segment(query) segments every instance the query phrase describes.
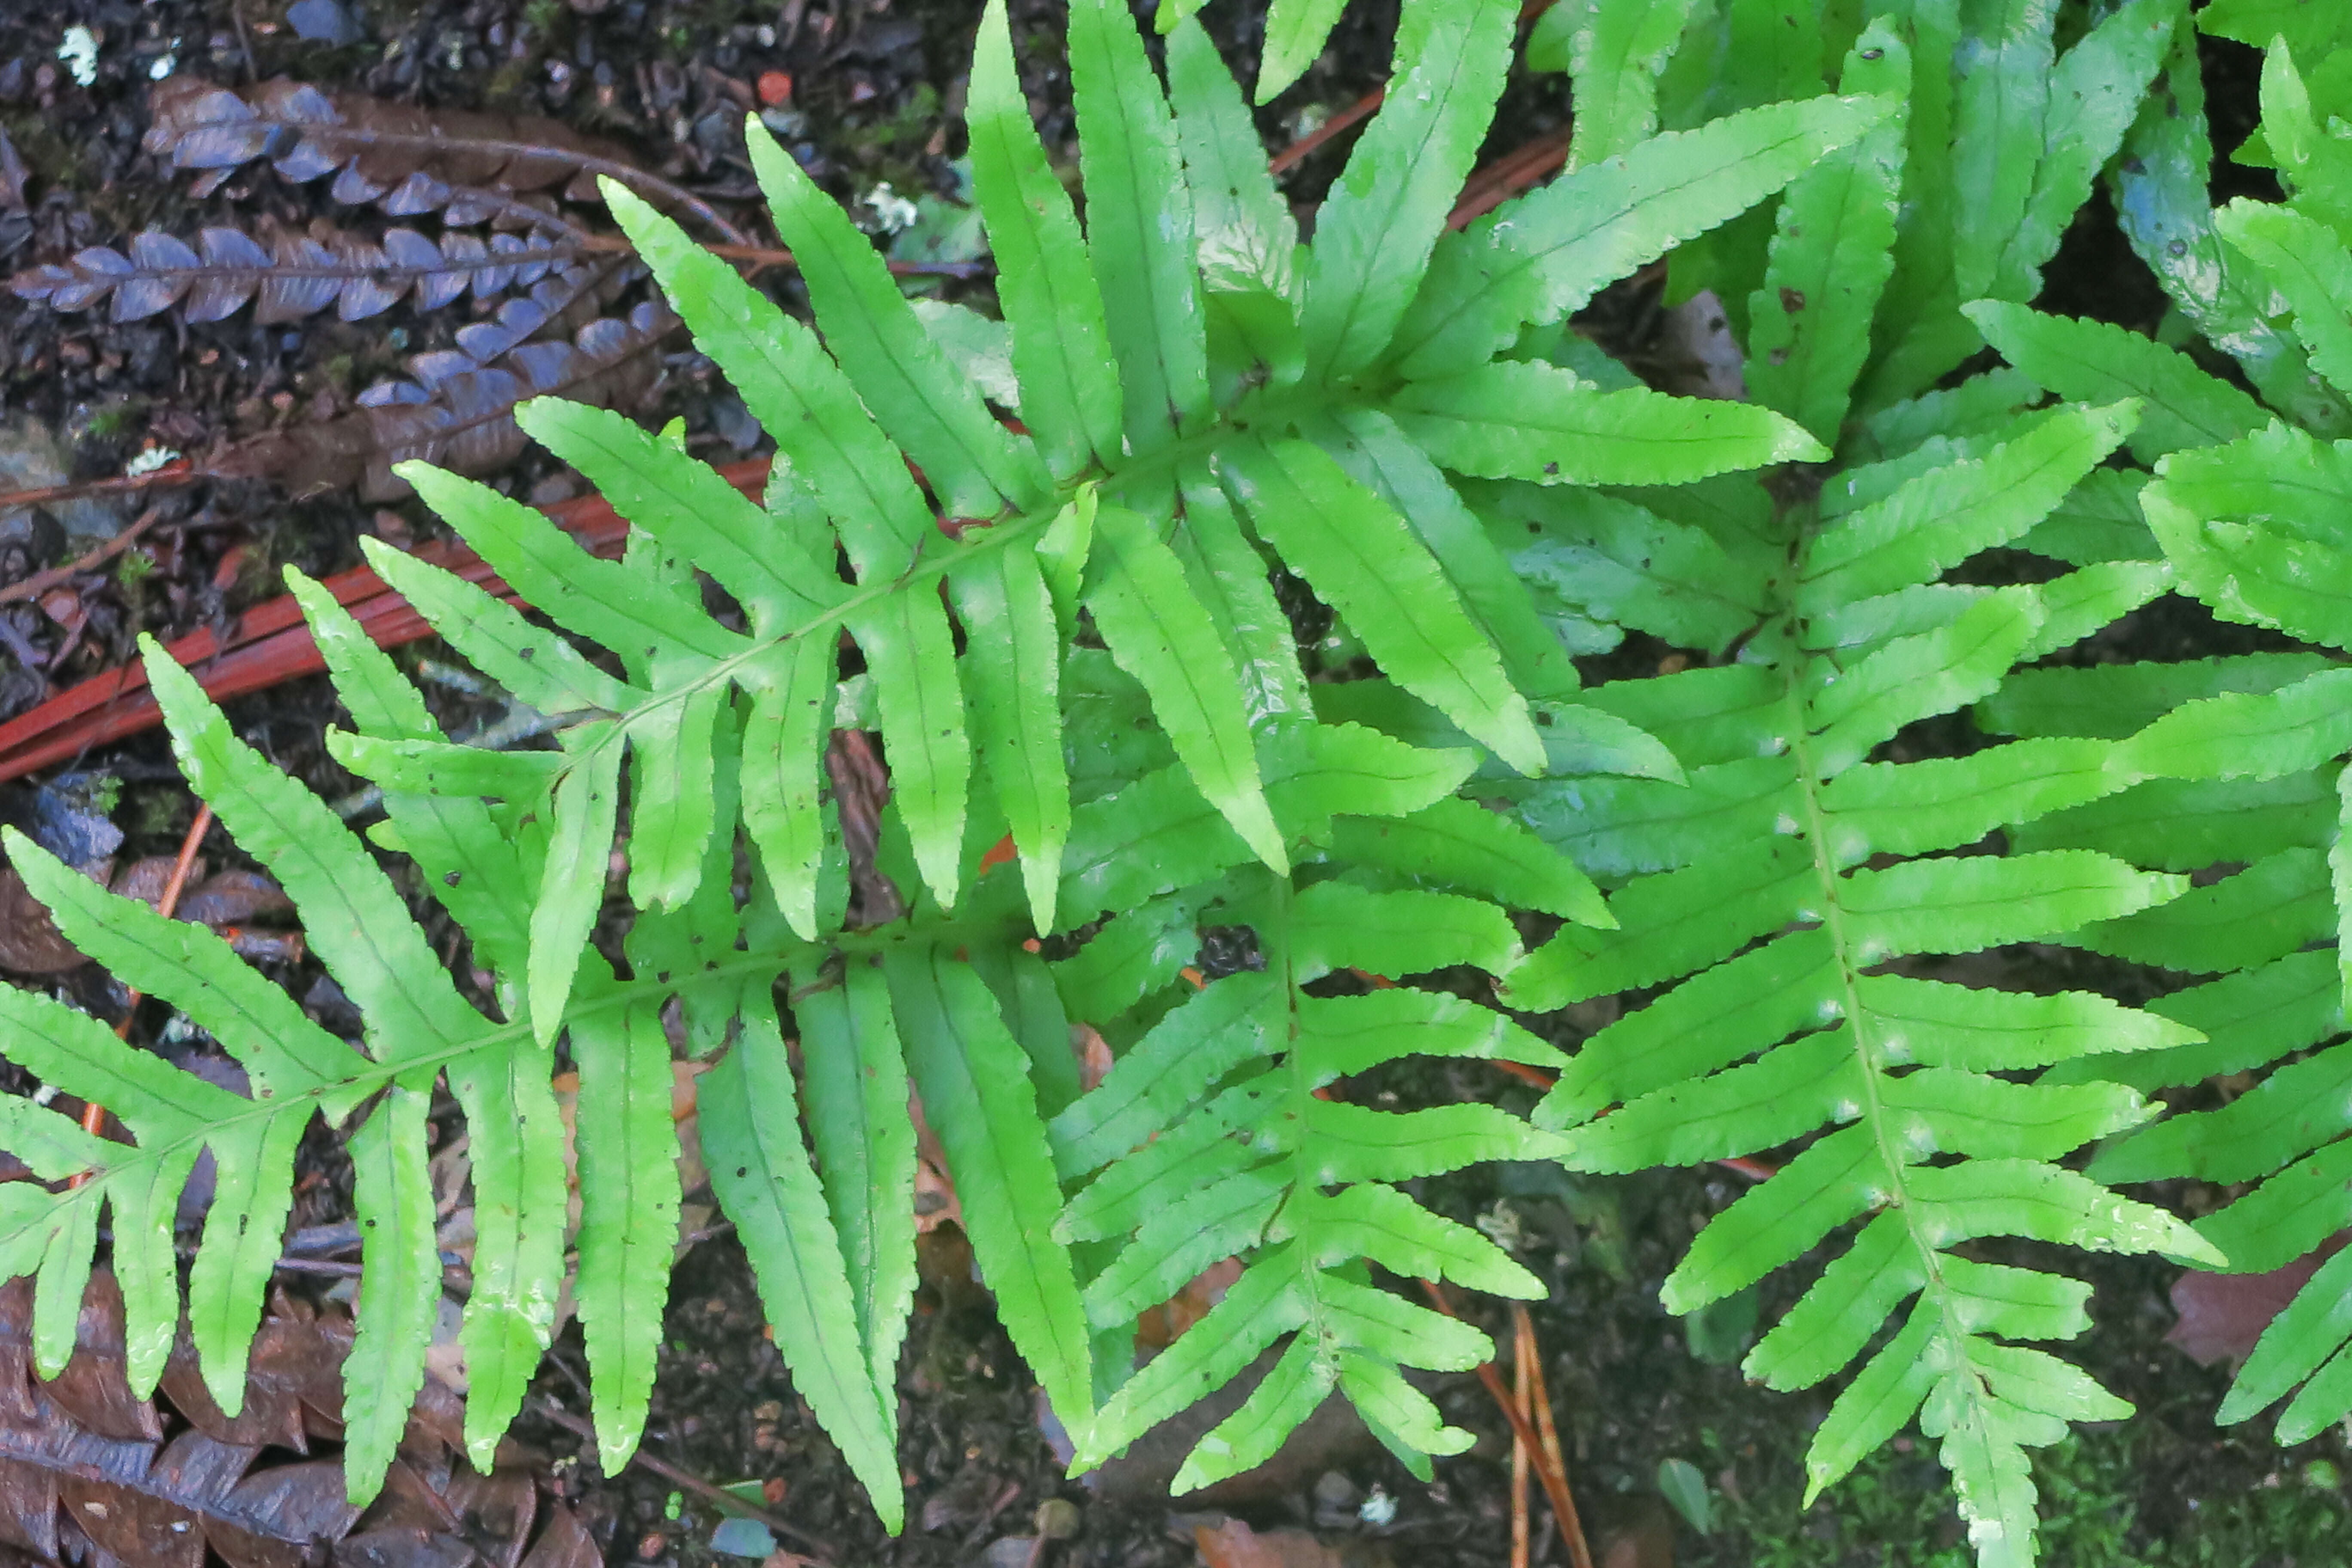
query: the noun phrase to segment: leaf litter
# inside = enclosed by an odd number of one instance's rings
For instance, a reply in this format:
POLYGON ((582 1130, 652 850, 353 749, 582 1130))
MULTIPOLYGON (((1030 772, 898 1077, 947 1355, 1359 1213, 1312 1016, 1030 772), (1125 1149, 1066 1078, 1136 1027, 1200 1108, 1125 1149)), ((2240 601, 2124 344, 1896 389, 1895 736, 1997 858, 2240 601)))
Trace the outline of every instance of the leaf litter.
POLYGON ((0 1542, 47 1563, 121 1564, 123 1568, 199 1568, 209 1551, 232 1568, 291 1568, 319 1561, 348 1568, 596 1568, 603 1557, 576 1514, 514 1468, 480 1477, 456 1457, 462 1411, 452 1391, 428 1384, 383 1494, 364 1511, 347 1503, 340 1452, 342 1362, 352 1342, 351 1320, 277 1297, 254 1344, 243 1411, 228 1418, 208 1394, 184 1331, 152 1400, 133 1397, 125 1377, 121 1295, 110 1274, 99 1273, 84 1296, 76 1352, 55 1379, 40 1380, 32 1368, 32 1288, 23 1279, 0 1288, 0 1542))
MULTIPOLYGON (((1606 1364, 1610 1351, 1607 1342, 1612 1334, 1634 1332, 1632 1328, 1616 1326, 1613 1320, 1605 1320, 1608 1325, 1601 1330, 1595 1343, 1591 1350, 1597 1364, 1606 1364)), ((933 1441, 942 1453, 953 1453, 955 1446, 952 1430, 936 1436, 933 1441)), ((580 25, 584 27, 590 25, 588 18, 592 18, 602 8, 593 5, 579 5, 572 7, 583 15, 583 20, 580 25)), ((695 1336, 687 1342, 690 1345, 699 1347, 698 1351, 680 1353, 707 1353, 714 1348, 705 1336, 695 1336)), ((832 22, 835 20, 832 14, 820 5, 814 8, 811 16, 812 22, 818 20, 832 22)), ((845 8, 840 24, 845 31, 856 26, 855 14, 845 8)), ((787 13, 794 18, 794 25, 799 26, 799 19, 808 8, 793 5, 786 7, 787 13)), ((640 1510, 638 1518, 649 1518, 658 1511, 657 1508, 648 1511, 640 1510)), ((803 71, 802 79, 804 83, 817 73, 803 71)), ((931 1455, 921 1455, 921 1462, 929 1465, 931 1461, 931 1455)), ((1684 1405, 1687 1405, 1689 1392, 1685 1389, 1683 1393, 1684 1405)), ((736 1363, 730 1360, 724 1363, 731 1370, 736 1363)), ((1654 1424, 1645 1420, 1635 1425, 1645 1426, 1654 1424)), ((1469 1500, 1466 1494, 1461 1499, 1465 1507, 1469 1500)), ((692 1407, 682 1403, 678 1407, 684 1409, 692 1407)), ((744 1447, 745 1451, 749 1450, 748 1436, 744 1447)), ((454 26, 455 13, 449 13, 454 26)), ((1189 1543, 1186 1549, 1188 1558, 1191 1550, 1189 1543)), ((1603 1321, 1603 1318, 1596 1317, 1595 1321, 1603 1321)), ((715 1292, 711 1300, 719 1300, 715 1292)), ((813 26, 811 30, 813 35, 815 30, 813 26)), ((318 308, 321 310, 327 308, 323 305, 318 308)), ((723 1385, 719 1392, 725 1392, 723 1385)), ((692 1304, 699 1307, 699 1302, 692 1304)), ((713 1458, 712 1463, 719 1462, 713 1458)), ((615 13, 620 9, 616 5, 615 13)), ((737 1387, 740 1386, 740 1379, 737 1387)), ((666 1364, 666 1371, 669 1370, 666 1364)))

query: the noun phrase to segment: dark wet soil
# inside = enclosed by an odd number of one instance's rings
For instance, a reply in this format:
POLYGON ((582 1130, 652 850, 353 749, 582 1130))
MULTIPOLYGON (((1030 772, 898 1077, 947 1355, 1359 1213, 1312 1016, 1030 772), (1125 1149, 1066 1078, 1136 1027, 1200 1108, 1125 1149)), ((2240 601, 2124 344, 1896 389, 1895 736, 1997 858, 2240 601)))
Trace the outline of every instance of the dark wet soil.
MULTIPOLYGON (((779 109, 788 142, 836 196, 951 195, 973 0, 334 0, 360 41, 339 45, 299 37, 279 0, 16 0, 0 7, 0 121, 30 171, 25 211, 0 206, 0 273, 157 226, 185 235, 208 223, 353 221, 320 188, 243 174, 204 199, 140 151, 147 86, 163 63, 236 87, 278 75, 430 105, 547 115, 608 139, 749 226, 759 222, 737 127, 747 107, 779 109), (98 44, 96 79, 80 86, 55 57, 69 26, 98 44)), ((1746 1388, 1736 1369, 1740 1324, 1717 1319, 1695 1331, 1659 1307, 1656 1289, 1698 1226, 1738 1194, 1733 1174, 1675 1171, 1610 1182, 1513 1166, 1433 1184, 1430 1202, 1520 1237, 1520 1256, 1552 1289, 1532 1314, 1579 1498, 1597 1542, 1672 1551, 1684 1564, 1925 1563, 1949 1537, 1904 1546, 1860 1535, 1827 1501, 1800 1515, 1801 1447, 1827 1400, 1746 1388), (1699 1466, 1726 1517, 1712 1537, 1675 1521, 1654 1498, 1664 1460, 1699 1466)), ((887 1542, 767 1341, 742 1252, 724 1233, 696 1245, 677 1271, 646 1451, 712 1484, 763 1483, 763 1504, 811 1538, 780 1542, 839 1563, 1181 1564, 1194 1560, 1185 1518, 1133 1484, 1066 1481, 1038 1422, 1033 1389, 950 1234, 931 1247, 900 1382, 910 1530, 887 1542), (1028 1555, 1045 1504, 1075 1504, 1076 1534, 1028 1555)), ((106 478, 151 445, 186 453, 334 414, 405 354, 448 344, 463 310, 257 327, 247 311, 218 324, 110 323, 0 297, 0 429, 25 423, 58 435, 60 478, 106 478)), ((136 565, 79 577, 63 599, 0 605, 0 720, 131 655, 134 637, 211 626, 271 592, 284 563, 320 573, 354 564, 362 534, 430 534, 420 508, 362 504, 345 490, 291 501, 267 482, 221 483, 0 526, 0 585, 20 581, 131 521, 141 505, 161 509, 136 565)), ((2346 1461, 2337 1435, 2283 1455, 2256 1429, 2220 1435, 2210 1422, 2224 1382, 2163 1346, 2169 1270, 2147 1260, 2094 1262, 2098 1328, 2077 1350, 2105 1383, 2137 1402, 2123 1528, 2141 1544, 2196 1532, 2200 1503, 2277 1487, 2315 1457, 2346 1461)), ((1261 1524, 1298 1523, 1361 1546, 1354 1561, 1467 1568, 1503 1562, 1508 1542, 1508 1429, 1474 1379, 1439 1382, 1439 1403, 1481 1442, 1423 1485, 1360 1436, 1266 1475, 1225 1506, 1261 1524)), ((547 1461, 616 1562, 698 1568, 714 1561, 715 1506, 642 1468, 610 1479, 562 1426, 526 1415, 514 1440, 547 1461)), ((1381 79, 1393 4, 1357 5, 1321 63, 1259 117, 1276 146, 1381 79)), ((2052 305, 2147 326, 2162 301, 2095 203, 2053 268, 2052 305)), ((232 705, 239 730, 331 799, 355 784, 323 754, 319 735, 335 711, 322 682, 302 679, 232 705)), ((194 810, 161 739, 150 734, 82 761, 124 780, 125 857, 172 852, 194 810)), ((747 439, 740 406, 681 344, 642 413, 685 418, 696 451, 731 457, 747 439)), ((1026 84, 1051 145, 1071 137, 1053 0, 1013 0, 1026 84)), ((2113 654, 2172 658, 2236 649, 2201 612, 2170 602, 2141 614, 2113 654)), ((2252 123, 2252 54, 2224 43, 2208 59, 2227 146, 2252 123)), ((1565 106, 1555 84, 1514 87, 1488 154, 1559 125, 1565 106)), ((309 1146, 299 1224, 340 1218, 348 1178, 328 1138, 309 1146)), ((1532 1094, 1471 1064, 1453 1064, 1413 1086, 1430 1098, 1527 1102, 1532 1094)), ((576 1412, 584 1406, 577 1330, 558 1346, 539 1391, 576 1412)), ((1941 1482, 1931 1458, 1906 1446, 1873 1467, 1873 1485, 1933 1491, 1941 1482)), ((1206 15, 1237 63, 1255 58, 1259 9, 1220 1, 1206 15)), ((560 497, 569 481, 527 458, 500 481, 539 500, 560 497)), ((1307 207, 1336 172, 1344 145, 1305 161, 1288 188, 1307 207)), ((88 971, 72 983, 91 1011, 119 1016, 121 988, 88 971)), ((325 1014, 338 1004, 315 968, 289 965, 281 977, 325 1014)), ((1769 1322, 1809 1274, 1775 1275, 1757 1303, 1769 1322)), ((454 721, 483 710, 459 689, 434 689, 454 721)), ((1565 1561, 1545 1521, 1537 1561, 1565 1561)), ((1637 316, 1643 300, 1621 294, 1602 307, 1637 316)), ((1464 1310, 1506 1331, 1491 1302, 1464 1310)), ((1616 664, 1663 654, 1630 644, 1616 664)))

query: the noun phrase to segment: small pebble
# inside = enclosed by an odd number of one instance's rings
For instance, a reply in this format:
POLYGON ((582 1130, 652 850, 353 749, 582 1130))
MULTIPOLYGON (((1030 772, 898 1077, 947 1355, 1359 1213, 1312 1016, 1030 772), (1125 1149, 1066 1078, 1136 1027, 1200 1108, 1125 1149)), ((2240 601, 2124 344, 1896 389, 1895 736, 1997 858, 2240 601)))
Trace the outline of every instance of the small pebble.
MULTIPOLYGON (((549 476, 537 482, 529 493, 530 501, 533 506, 549 507, 572 499, 579 493, 578 487, 570 474, 566 472, 549 476)), ((723 1309, 723 1304, 713 1302, 712 1306, 723 1309)))
POLYGON ((286 11, 287 21, 299 37, 307 41, 324 43, 332 46, 346 46, 364 41, 367 33, 338 0, 298 0, 286 11))

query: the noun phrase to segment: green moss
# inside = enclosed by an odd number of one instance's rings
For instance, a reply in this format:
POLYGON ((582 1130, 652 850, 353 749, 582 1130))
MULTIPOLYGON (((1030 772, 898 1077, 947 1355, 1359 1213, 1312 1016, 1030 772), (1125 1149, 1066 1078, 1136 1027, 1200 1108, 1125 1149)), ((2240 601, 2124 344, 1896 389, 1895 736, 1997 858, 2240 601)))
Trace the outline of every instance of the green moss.
POLYGON ((108 403, 89 412, 82 425, 80 435, 93 439, 110 440, 131 434, 148 410, 148 400, 142 397, 131 396, 108 403))
POLYGON ((47 117, 36 113, 0 118, 0 129, 5 129, 29 170, 40 181, 69 190, 85 190, 91 183, 84 162, 85 153, 61 136, 47 117))
POLYGON ((888 120, 877 124, 870 134, 870 141, 877 146, 892 148, 926 142, 940 122, 940 96, 929 82, 919 82, 907 95, 905 100, 888 120))
MULTIPOLYGON (((2352 1563, 2352 1514, 2334 1461, 2281 1454, 2278 1468, 2252 1488, 2217 1483, 2212 1493, 2185 1498, 2190 1525, 2159 1530, 2143 1518, 2142 1500, 2158 1475, 2147 1428, 2083 1431, 2034 1456, 2042 1523, 2039 1561, 2054 1568, 2320 1568, 2352 1563)), ((1878 1451, 1808 1510, 1801 1509, 1802 1482, 1792 1467, 1779 1468, 1769 1488, 1736 1499, 1716 1494, 1717 1529, 1693 1562, 1769 1568, 1973 1568, 1973 1557, 1931 1447, 1913 1437, 1878 1451)), ((1719 1473, 1728 1458, 1710 1439, 1708 1472, 1719 1473)))
POLYGON ((187 804, 187 797, 182 790, 143 789, 133 793, 131 820, 127 829, 135 836, 155 837, 184 832, 186 822, 180 815, 183 805, 187 804))
POLYGON ((535 73, 537 59, 533 58, 510 59, 501 63, 484 89, 486 101, 507 107, 517 107, 530 85, 535 73))

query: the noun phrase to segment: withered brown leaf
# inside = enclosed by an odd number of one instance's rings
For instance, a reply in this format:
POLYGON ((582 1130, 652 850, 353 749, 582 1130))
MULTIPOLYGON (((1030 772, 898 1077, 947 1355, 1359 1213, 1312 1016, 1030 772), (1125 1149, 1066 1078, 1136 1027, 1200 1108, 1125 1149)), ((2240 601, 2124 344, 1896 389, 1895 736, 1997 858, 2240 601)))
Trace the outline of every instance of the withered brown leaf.
POLYGON ((152 1402, 133 1397, 126 1380, 121 1297, 110 1276, 100 1270, 85 1293, 75 1354, 58 1378, 42 1382, 32 1373, 30 1283, 21 1279, 0 1288, 0 1545, 46 1563, 102 1568, 202 1568, 209 1553, 232 1568, 593 1568, 602 1558, 580 1521, 520 1470, 478 1476, 454 1451, 461 1418, 457 1395, 429 1383, 381 1498, 363 1513, 348 1504, 340 1457, 341 1366, 352 1341, 350 1320, 278 1298, 254 1344, 243 1413, 228 1419, 205 1391, 184 1331, 152 1402))
POLYGON ((130 240, 128 256, 110 247, 87 247, 61 264, 44 264, 16 274, 7 285, 16 295, 71 313, 110 303, 111 321, 142 320, 178 304, 189 321, 220 321, 257 299, 255 320, 263 326, 296 321, 332 307, 344 321, 368 318, 409 297, 418 310, 438 309, 469 290, 481 300, 537 283, 552 269, 583 267, 578 246, 563 239, 450 231, 437 241, 410 227, 392 227, 373 241, 320 221, 301 235, 282 229, 264 235, 268 244, 234 226, 200 229, 195 247, 160 230, 145 230, 130 240))
POLYGON ((218 476, 269 478, 299 495, 358 484, 367 500, 404 498, 409 488, 390 471, 394 464, 413 457, 477 477, 495 471, 514 459, 526 443, 511 412, 525 398, 549 394, 606 406, 625 405, 645 395, 660 370, 656 348, 676 320, 657 302, 642 302, 624 317, 601 317, 578 329, 570 341, 517 342, 537 324, 516 299, 502 309, 499 320, 460 330, 458 349, 417 355, 408 363, 413 380, 381 384, 361 395, 362 407, 346 416, 267 434, 237 444, 207 466, 218 476))
POLYGON ((302 184, 332 174, 330 196, 347 205, 374 204, 391 216, 438 211, 446 224, 466 227, 493 218, 535 226, 552 216, 545 198, 560 188, 566 200, 598 201, 597 175, 616 177, 661 206, 687 209, 734 243, 744 237, 702 200, 634 166, 626 150, 543 117, 426 108, 349 93, 331 93, 281 77, 238 92, 177 74, 153 88, 145 151, 167 157, 175 168, 200 171, 194 194, 207 195, 239 167, 266 157, 284 178, 302 184))

